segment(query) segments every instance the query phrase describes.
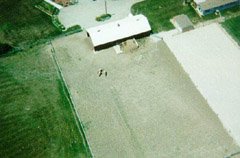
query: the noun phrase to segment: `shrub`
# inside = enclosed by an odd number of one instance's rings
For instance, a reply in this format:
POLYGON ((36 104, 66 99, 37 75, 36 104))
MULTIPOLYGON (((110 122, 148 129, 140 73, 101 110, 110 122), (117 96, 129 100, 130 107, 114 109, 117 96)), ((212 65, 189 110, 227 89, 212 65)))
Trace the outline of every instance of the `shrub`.
POLYGON ((83 31, 82 30, 81 26, 77 25, 75 25, 69 28, 65 31, 63 31, 66 36, 69 35, 79 32, 83 31))
POLYGON ((111 18, 111 14, 103 14, 101 15, 97 17, 96 16, 96 21, 103 21, 107 20, 111 18))
POLYGON ((8 44, 4 44, 0 43, 0 55, 6 54, 7 53, 13 50, 13 47, 8 44))

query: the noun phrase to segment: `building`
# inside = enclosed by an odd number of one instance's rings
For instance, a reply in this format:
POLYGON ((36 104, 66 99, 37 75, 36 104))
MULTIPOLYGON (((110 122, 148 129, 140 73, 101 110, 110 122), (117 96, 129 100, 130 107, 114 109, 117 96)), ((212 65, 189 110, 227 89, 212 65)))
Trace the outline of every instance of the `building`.
POLYGON ((141 15, 132 16, 132 15, 120 20, 112 22, 95 27, 87 29, 87 34, 89 38, 90 36, 94 49, 94 50, 98 50, 105 49, 120 43, 129 39, 135 38, 139 38, 147 36, 149 36, 151 32, 151 28, 149 24, 148 20, 145 16, 140 14, 141 15))
POLYGON ((60 10, 63 8, 62 6, 50 0, 44 0, 45 2, 56 8, 60 10))
POLYGON ((220 11, 226 9, 231 8, 240 4, 240 0, 193 0, 193 5, 195 9, 200 16, 203 16, 214 13, 215 12, 218 10, 220 11))
POLYGON ((176 28, 181 32, 184 32, 194 29, 193 23, 192 23, 188 17, 189 16, 187 16, 183 14, 176 16, 172 19, 171 20, 171 21, 176 28))
POLYGON ((65 7, 68 6, 72 4, 78 3, 78 0, 54 0, 54 2, 59 4, 65 7))

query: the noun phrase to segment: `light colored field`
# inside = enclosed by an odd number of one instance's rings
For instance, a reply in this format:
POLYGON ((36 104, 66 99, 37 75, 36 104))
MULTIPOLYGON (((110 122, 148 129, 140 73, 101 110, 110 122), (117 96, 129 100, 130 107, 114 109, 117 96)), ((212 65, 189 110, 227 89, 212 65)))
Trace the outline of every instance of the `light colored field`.
POLYGON ((211 110, 206 102, 178 63, 172 54, 163 42, 155 42, 149 38, 139 41, 142 45, 138 51, 133 53, 117 55, 112 48, 102 51, 97 54, 92 53, 89 41, 84 33, 80 33, 53 41, 59 63, 69 87, 72 96, 85 129, 86 135, 94 155, 96 158, 101 157, 107 158, 118 157, 167 157, 186 157, 219 158, 239 150, 239 147, 235 145, 232 139, 225 131, 217 117, 211 110), (97 72, 99 68, 103 68, 108 72, 108 76, 98 77, 97 72))
POLYGON ((167 38, 165 40, 171 49, 174 53, 174 54, 199 90, 206 99, 213 110, 218 116, 222 122, 224 126, 234 138, 239 145, 240 143, 240 81, 240 49, 236 44, 222 29, 220 25, 216 24, 212 24, 193 31, 167 38))
POLYGON ((133 4, 142 0, 107 0, 107 12, 113 16, 110 19, 103 22, 98 22, 94 19, 98 16, 105 14, 105 4, 104 0, 95 0, 97 1, 89 0, 80 0, 78 4, 64 8, 61 11, 59 15, 59 19, 61 22, 65 27, 69 27, 78 24, 84 28, 87 28, 100 25, 107 22, 113 21, 124 18, 130 14, 130 9, 133 4))

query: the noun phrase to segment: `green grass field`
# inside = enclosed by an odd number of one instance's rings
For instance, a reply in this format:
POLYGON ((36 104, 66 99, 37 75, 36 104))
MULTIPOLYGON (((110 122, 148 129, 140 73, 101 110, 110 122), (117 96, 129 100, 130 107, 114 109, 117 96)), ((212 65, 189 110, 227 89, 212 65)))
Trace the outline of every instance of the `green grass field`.
POLYGON ((184 14, 188 15, 192 19, 196 21, 200 19, 196 13, 195 12, 193 8, 187 5, 183 7, 183 1, 175 0, 147 0, 134 4, 132 7, 132 13, 135 14, 139 14, 141 13, 148 17, 148 19, 152 27, 154 33, 155 32, 166 31, 174 28, 170 21, 171 18, 179 14, 184 14))
POLYGON ((91 156, 88 147, 86 147, 84 139, 78 129, 78 125, 75 114, 72 111, 70 104, 63 86, 49 53, 43 50, 41 54, 39 50, 41 47, 37 47, 25 52, 20 52, 7 57, 0 58, 0 143, 0 157, 55 157, 59 158, 64 157, 79 157, 83 158, 91 156))
MULTIPOLYGON (((152 28, 153 32, 167 31, 174 28, 175 27, 171 24, 170 19, 177 15, 182 14, 186 14, 191 20, 194 24, 207 20, 212 19, 217 17, 217 16, 213 14, 200 18, 195 11, 190 5, 183 5, 183 1, 181 0, 146 0, 141 2, 137 3, 132 6, 131 11, 134 14, 143 14, 148 17, 148 19, 152 28)), ((230 16, 234 14, 240 13, 240 11, 239 7, 236 7, 222 12, 223 17, 224 16, 230 16)))
POLYGON ((222 25, 233 38, 240 44, 240 16, 236 17, 226 20, 223 24, 222 22, 222 25))
POLYGON ((55 36, 61 33, 52 23, 51 19, 52 18, 47 15, 34 7, 34 5, 41 1, 41 0, 1 0, 0 3, 0 43, 7 43, 15 46, 32 43, 38 41, 39 39, 43 39, 55 36))

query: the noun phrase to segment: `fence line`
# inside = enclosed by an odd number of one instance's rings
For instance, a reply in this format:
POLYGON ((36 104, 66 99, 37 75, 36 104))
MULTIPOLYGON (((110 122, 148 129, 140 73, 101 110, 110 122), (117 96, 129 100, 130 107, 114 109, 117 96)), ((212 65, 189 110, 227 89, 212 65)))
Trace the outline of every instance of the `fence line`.
POLYGON ((56 66, 59 76, 61 80, 61 83, 67 96, 67 98, 69 101, 71 105, 72 112, 74 113, 74 118, 76 119, 78 128, 81 135, 83 136, 84 142, 87 148, 88 152, 89 153, 91 158, 94 158, 94 156, 92 152, 91 148, 87 140, 85 132, 80 118, 79 115, 76 110, 76 106, 74 102, 69 89, 63 76, 63 74, 59 65, 58 61, 57 61, 54 47, 51 41, 50 40, 50 44, 52 48, 51 49, 52 58, 54 62, 55 67, 56 66))

